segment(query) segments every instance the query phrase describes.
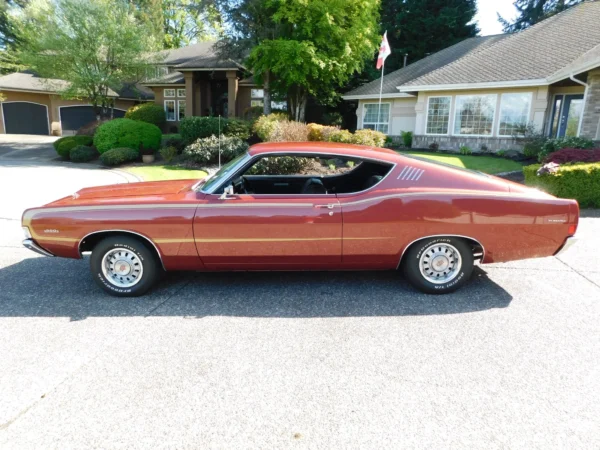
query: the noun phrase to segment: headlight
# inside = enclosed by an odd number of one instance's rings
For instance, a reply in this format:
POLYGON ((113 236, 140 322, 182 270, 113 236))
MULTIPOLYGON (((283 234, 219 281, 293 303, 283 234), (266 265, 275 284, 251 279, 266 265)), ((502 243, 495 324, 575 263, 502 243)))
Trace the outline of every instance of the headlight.
POLYGON ((23 232, 26 238, 28 239, 32 239, 32 236, 28 227, 22 227, 23 232))

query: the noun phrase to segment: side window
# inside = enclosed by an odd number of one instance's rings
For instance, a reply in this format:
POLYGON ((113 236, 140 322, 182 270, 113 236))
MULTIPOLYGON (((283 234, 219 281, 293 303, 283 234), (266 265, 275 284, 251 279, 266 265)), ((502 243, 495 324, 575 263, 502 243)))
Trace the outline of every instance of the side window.
POLYGON ((311 177, 322 177, 342 174, 353 169, 358 162, 347 158, 323 157, 283 156, 262 158, 250 168, 244 175, 265 175, 276 176, 293 175, 311 177))

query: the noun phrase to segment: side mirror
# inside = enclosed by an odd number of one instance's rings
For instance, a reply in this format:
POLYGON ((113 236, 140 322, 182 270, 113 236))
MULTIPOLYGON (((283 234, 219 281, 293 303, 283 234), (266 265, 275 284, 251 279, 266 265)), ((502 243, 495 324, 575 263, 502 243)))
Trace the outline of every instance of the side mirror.
POLYGON ((223 193, 219 198, 221 200, 233 199, 237 198, 234 195, 234 190, 233 185, 228 185, 230 186, 225 187, 223 193))

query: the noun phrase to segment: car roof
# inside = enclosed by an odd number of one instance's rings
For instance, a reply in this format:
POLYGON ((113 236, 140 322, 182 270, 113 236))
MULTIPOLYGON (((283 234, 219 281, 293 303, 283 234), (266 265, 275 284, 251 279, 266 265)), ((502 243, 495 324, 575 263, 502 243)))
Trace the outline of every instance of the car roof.
POLYGON ((250 147, 249 154, 253 156, 260 154, 279 153, 283 152, 288 153, 322 153, 350 157, 376 159, 393 162, 397 162, 399 158, 399 154, 392 150, 382 148, 360 145, 331 142, 270 142, 257 144, 250 147))

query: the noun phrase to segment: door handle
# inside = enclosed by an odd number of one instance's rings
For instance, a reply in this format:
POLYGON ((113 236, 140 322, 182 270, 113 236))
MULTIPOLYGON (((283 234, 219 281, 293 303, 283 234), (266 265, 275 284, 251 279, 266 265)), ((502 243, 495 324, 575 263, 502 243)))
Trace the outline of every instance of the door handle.
POLYGON ((326 205, 315 205, 315 208, 320 208, 333 209, 335 206, 335 204, 328 204, 326 205))

